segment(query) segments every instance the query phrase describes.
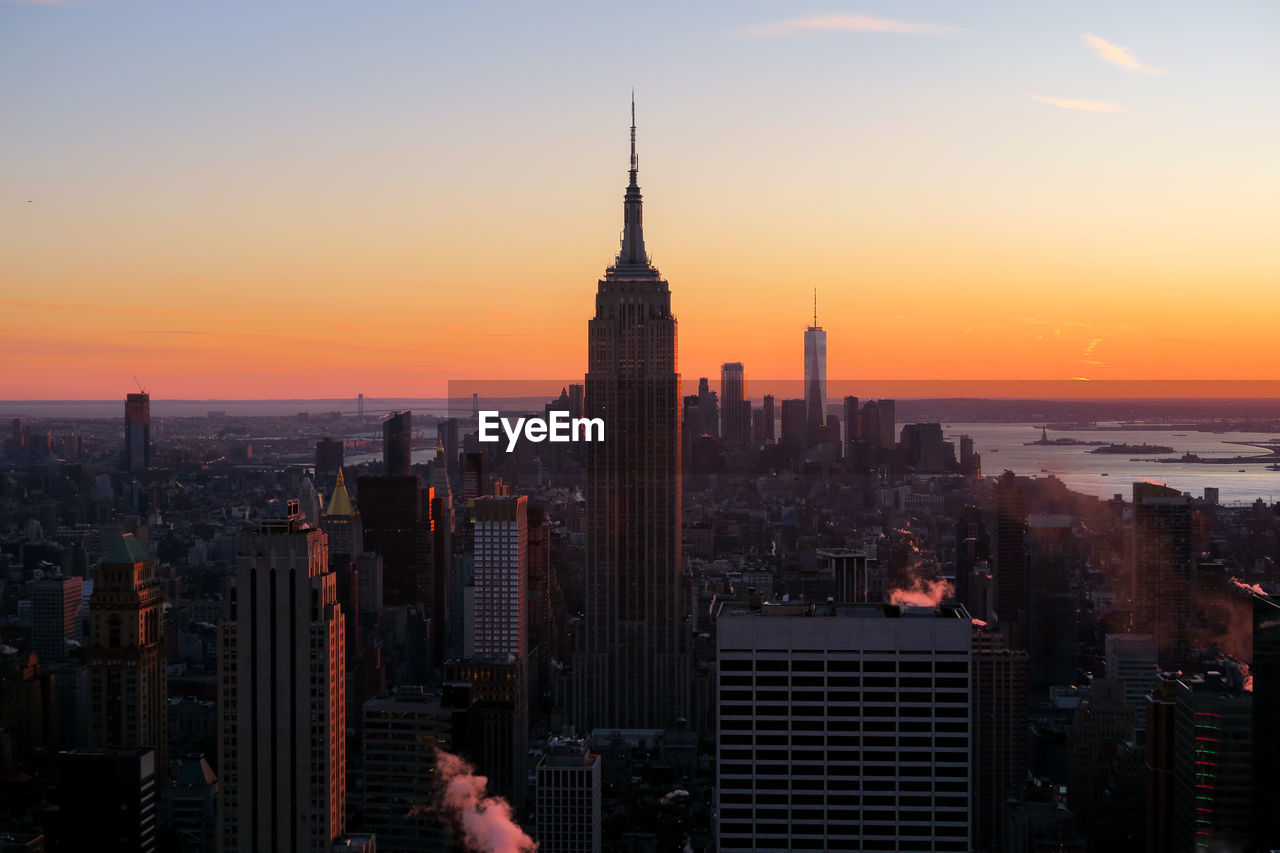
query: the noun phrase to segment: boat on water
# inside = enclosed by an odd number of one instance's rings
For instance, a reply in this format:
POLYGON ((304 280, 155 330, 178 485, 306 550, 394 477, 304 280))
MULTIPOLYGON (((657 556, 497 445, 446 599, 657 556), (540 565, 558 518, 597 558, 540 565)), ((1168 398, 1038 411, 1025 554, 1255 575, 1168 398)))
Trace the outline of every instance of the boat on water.
POLYGON ((1104 477, 1108 477, 1109 475, 1109 473, 1103 472, 1100 476, 1104 477))

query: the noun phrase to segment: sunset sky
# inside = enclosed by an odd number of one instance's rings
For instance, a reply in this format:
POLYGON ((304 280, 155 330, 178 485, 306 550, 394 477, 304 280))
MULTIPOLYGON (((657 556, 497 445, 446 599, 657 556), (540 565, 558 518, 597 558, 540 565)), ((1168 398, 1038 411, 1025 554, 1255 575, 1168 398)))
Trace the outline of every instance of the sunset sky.
POLYGON ((798 376, 814 286, 833 378, 1274 379, 1280 312, 1280 110, 1280 3, 801 2, 480 4, 400 2, 0 2, 0 399, 115 399, 132 390, 135 372, 155 398, 435 396, 457 378, 581 376, 596 282, 617 251, 626 178, 630 90, 635 87, 647 248, 671 285, 685 382, 740 360, 751 379, 798 376))

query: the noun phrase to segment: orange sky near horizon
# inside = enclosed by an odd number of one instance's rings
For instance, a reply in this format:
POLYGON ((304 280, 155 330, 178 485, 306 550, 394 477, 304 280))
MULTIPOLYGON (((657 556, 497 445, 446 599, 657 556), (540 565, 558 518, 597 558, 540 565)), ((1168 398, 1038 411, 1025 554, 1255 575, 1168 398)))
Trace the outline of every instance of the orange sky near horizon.
MULTIPOLYGON (((743 361, 748 380, 801 375, 803 337, 816 287, 831 379, 1273 380, 1275 328, 1280 328, 1280 255, 1272 247, 1280 206, 1280 172, 1273 165, 1280 119, 1261 107, 1276 78, 1267 27, 1220 21, 1197 33, 1194 12, 1156 24, 1097 3, 1060 11, 1046 22, 916 2, 912 28, 858 33, 859 20, 834 18, 841 32, 808 33, 816 18, 748 31, 720 20, 729 12, 767 23, 779 10, 763 4, 690 11, 680 51, 583 82, 580 65, 608 55, 609 12, 589 13, 568 33, 554 16, 534 22, 513 6, 508 31, 483 35, 471 12, 398 6, 376 13, 329 2, 310 31, 279 11, 262 25, 281 45, 230 29, 199 35, 200 12, 144 3, 129 11, 0 7, 12 27, 0 43, 5 112, 21 117, 0 152, 15 168, 0 205, 0 399, 115 399, 134 389, 134 373, 156 399, 443 396, 449 379, 581 377, 596 282, 617 250, 627 163, 627 90, 636 83, 647 247, 671 285, 684 382, 718 374, 721 362, 743 361), (1108 25, 1155 67, 1096 57, 1080 34, 1108 25), (482 42, 498 66, 478 70, 458 57, 482 42), (411 36, 451 37, 422 53, 411 36), (521 26, 545 27, 545 44, 524 37, 521 26), (1112 101, 1047 100, 1038 91, 1112 101), (151 72, 162 59, 174 78, 151 72)), ((635 26, 664 33, 674 6, 635 26)))

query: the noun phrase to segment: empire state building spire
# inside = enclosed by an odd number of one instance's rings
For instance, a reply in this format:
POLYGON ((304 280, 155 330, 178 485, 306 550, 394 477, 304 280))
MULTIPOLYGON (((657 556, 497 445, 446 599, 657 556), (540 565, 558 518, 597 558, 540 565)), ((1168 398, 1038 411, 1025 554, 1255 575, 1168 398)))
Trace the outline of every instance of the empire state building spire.
POLYGON ((632 98, 631 151, 630 159, 629 182, 624 195, 624 227, 621 239, 621 246, 615 266, 619 273, 643 272, 648 273, 651 269, 644 243, 642 221, 642 198, 637 181, 638 171, 638 157, 636 151, 635 105, 633 92, 632 98))

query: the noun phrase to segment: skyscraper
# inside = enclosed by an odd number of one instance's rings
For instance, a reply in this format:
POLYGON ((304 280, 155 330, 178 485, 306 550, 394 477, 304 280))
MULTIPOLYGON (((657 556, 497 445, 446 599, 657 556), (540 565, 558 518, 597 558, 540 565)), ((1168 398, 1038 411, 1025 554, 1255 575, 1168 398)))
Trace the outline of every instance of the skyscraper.
POLYGON ((156 573, 156 561, 132 534, 124 534, 102 561, 90 603, 91 623, 88 656, 90 690, 89 743, 95 747, 154 748, 161 778, 166 777, 167 715, 168 700, 164 653, 163 589, 156 573))
POLYGON ((826 364, 826 332, 818 325, 817 314, 817 298, 815 289, 814 296, 814 311, 813 324, 806 328, 804 335, 804 394, 807 430, 810 436, 816 436, 818 429, 826 424, 827 375, 826 364))
POLYGON ((608 441, 587 444, 587 578, 584 649, 575 665, 580 678, 574 724, 586 730, 595 727, 668 727, 687 717, 689 704, 690 640, 682 579, 681 512, 680 376, 677 372, 677 322, 671 311, 670 288, 645 253, 633 107, 630 181, 624 195, 624 226, 619 256, 598 284, 595 316, 589 323, 589 361, 584 402, 585 416, 605 419, 608 441))
POLYGON ((83 585, 83 578, 75 576, 65 577, 57 576, 34 581, 31 585, 31 650, 36 653, 43 668, 63 661, 66 657, 66 645, 68 641, 78 642, 81 636, 81 620, 83 585))
POLYGON ((1252 595, 1251 599, 1253 634, 1253 661, 1251 681, 1246 685, 1253 693, 1253 739, 1255 758, 1253 766, 1254 814, 1254 842, 1262 849, 1280 848, 1280 824, 1275 819, 1275 805, 1280 802, 1280 603, 1272 596, 1252 595))
POLYGON ((1006 634, 1013 649, 1025 649, 1027 632, 1024 621, 1028 612, 1027 599, 1028 574, 1025 538, 1027 521, 1023 492, 1012 472, 1006 471, 998 480, 996 486, 996 609, 1001 625, 1007 627, 1006 634))
POLYGON ((344 442, 340 439, 327 437, 317 440, 315 450, 315 482, 318 488, 327 492, 333 479, 343 467, 344 459, 344 442))
POLYGON ((142 392, 128 394, 126 398, 125 419, 125 439, 124 470, 131 472, 147 468, 150 464, 150 415, 149 394, 142 392))
POLYGON ((219 741, 221 785, 221 845, 224 851, 290 850, 326 853, 345 825, 345 623, 338 599, 335 573, 329 571, 325 535, 300 523, 296 500, 240 535, 235 567, 228 586, 225 615, 219 626, 219 741))
POLYGON ((971 684, 971 620, 962 608, 888 608, 871 605, 764 604, 759 611, 722 615, 718 622, 718 728, 716 808, 720 851, 789 850, 970 850, 971 684))
POLYGON ((51 822, 50 849, 55 851, 72 850, 132 851, 151 853, 157 849, 157 812, 158 796, 156 755, 153 750, 140 748, 114 749, 78 749, 59 753, 57 757, 57 786, 52 797, 58 808, 51 822))
POLYGON ((1174 669, 1180 664, 1188 651, 1188 634, 1190 615, 1190 590, 1192 563, 1190 534, 1191 520, 1191 499, 1177 490, 1153 483, 1140 482, 1133 485, 1134 505, 1134 524, 1132 556, 1134 631, 1151 635, 1155 639, 1161 665, 1174 669))
POLYGON ((325 532, 328 538, 328 549, 331 560, 344 557, 346 561, 351 561, 364 550, 361 517, 352 504, 346 485, 343 471, 340 467, 337 472, 335 486, 327 507, 320 519, 320 526, 325 532))
POLYGON ((387 476, 410 476, 412 464, 411 455, 412 420, 410 411, 394 413, 383 422, 384 458, 387 476))
POLYGON ((742 363, 723 363, 721 370, 720 402, 721 406, 721 436, 726 443, 745 444, 750 440, 750 407, 746 398, 744 368, 742 363))
POLYGON ((600 853, 602 836, 601 809, 601 756, 590 752, 586 739, 551 738, 548 743, 548 751, 537 766, 536 779, 536 810, 538 825, 539 850, 543 853, 600 853))
POLYGON ((527 539, 527 496, 515 497, 485 497, 477 499, 474 510, 475 534, 474 597, 475 655, 478 659, 497 662, 524 661, 527 643, 526 617, 527 613, 526 591, 528 568, 527 539))

